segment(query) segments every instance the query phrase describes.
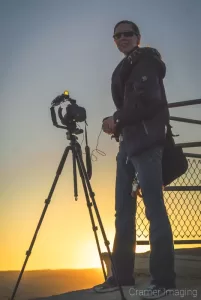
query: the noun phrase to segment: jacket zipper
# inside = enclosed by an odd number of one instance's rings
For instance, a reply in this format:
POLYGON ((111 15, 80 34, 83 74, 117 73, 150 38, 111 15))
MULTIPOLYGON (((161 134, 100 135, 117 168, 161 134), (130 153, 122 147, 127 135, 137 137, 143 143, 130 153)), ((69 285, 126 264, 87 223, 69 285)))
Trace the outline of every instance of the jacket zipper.
POLYGON ((142 123, 144 127, 145 132, 148 136, 148 132, 147 127, 144 121, 142 121, 142 123))
POLYGON ((128 164, 129 157, 127 155, 126 160, 126 164, 128 164))

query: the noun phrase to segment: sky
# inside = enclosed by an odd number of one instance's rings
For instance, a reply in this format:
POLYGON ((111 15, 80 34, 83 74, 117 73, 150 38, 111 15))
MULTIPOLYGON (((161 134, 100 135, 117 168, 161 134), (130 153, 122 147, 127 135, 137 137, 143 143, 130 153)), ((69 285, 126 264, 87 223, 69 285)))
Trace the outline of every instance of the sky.
MULTIPOLYGON (((200 17, 201 7, 201 0, 145 0, 120 1, 96 0, 36 0, 32 1, 20 0, 0 0, 1 7, 0 14, 0 136, 1 143, 0 163, 0 270, 20 270, 41 215, 59 163, 65 148, 69 144, 64 131, 53 126, 50 113, 51 101, 66 89, 70 90, 70 96, 86 109, 88 125, 88 140, 91 151, 95 149, 103 118, 114 113, 115 109, 110 92, 111 74, 118 63, 123 57, 116 47, 112 38, 114 25, 120 20, 127 19, 134 21, 139 25, 142 37, 141 47, 148 46, 156 48, 161 54, 168 70, 164 82, 169 103, 200 98, 201 66, 200 54, 201 50, 201 21, 200 17)), ((72 163, 70 152, 44 218, 27 265, 26 269, 52 269, 101 267, 87 207, 80 179, 78 179, 79 194, 78 201, 74 200, 72 163)), ((118 144, 107 135, 101 134, 98 148, 107 155, 97 155, 98 160, 93 163, 92 187, 103 224, 112 248, 114 233, 114 187, 118 144)), ((199 126, 173 122, 173 132, 180 135, 176 141, 181 142, 200 141, 199 126)), ((170 109, 171 115, 199 119, 201 114, 201 105, 189 107, 170 109)), ((101 247, 105 251, 103 238, 98 230, 101 247)), ((199 149, 188 149, 188 152, 199 152, 199 149)), ((81 135, 78 141, 82 141, 81 135)))

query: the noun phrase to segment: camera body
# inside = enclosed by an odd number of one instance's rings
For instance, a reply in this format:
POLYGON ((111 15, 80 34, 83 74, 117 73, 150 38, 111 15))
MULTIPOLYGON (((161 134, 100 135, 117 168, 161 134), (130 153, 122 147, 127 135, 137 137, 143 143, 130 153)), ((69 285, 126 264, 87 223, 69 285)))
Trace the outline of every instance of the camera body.
POLYGON ((68 125, 73 123, 74 122, 82 122, 86 121, 87 115, 86 117, 86 112, 85 108, 82 107, 77 105, 76 103, 71 103, 73 104, 69 104, 66 108, 66 112, 64 116, 62 114, 62 109, 63 108, 59 107, 58 112, 59 117, 63 125, 69 126, 68 125))

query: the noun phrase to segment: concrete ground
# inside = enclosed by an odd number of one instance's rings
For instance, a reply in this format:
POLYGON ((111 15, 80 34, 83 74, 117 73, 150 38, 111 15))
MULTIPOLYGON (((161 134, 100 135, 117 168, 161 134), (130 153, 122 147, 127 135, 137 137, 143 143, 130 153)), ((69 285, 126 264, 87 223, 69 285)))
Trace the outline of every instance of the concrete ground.
MULTIPOLYGON (((164 298, 165 300, 182 299, 189 300, 195 298, 201 300, 201 248, 197 248, 193 249, 188 249, 176 250, 175 260, 177 277, 177 287, 172 293, 164 298)), ((141 299, 142 293, 143 295, 143 290, 149 282, 148 266, 149 264, 149 253, 142 254, 138 254, 136 258, 135 272, 136 274, 136 285, 135 290, 131 287, 123 287, 123 292, 126 300, 134 300, 141 299)), ((34 300, 122 300, 122 298, 119 291, 109 293, 101 294, 95 293, 92 289, 83 290, 75 291, 58 295, 54 295, 49 297, 43 298, 31 299, 34 300)), ((110 266, 109 261, 105 253, 104 258, 107 265, 108 274, 110 271, 110 266)))

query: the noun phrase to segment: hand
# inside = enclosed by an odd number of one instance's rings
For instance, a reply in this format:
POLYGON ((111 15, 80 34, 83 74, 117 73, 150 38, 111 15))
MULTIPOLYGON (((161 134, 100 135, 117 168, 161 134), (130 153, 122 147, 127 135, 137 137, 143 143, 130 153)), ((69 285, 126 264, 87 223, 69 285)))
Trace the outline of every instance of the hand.
POLYGON ((105 133, 109 134, 113 134, 115 131, 115 129, 116 125, 112 116, 110 117, 109 117, 103 121, 102 128, 105 133))

